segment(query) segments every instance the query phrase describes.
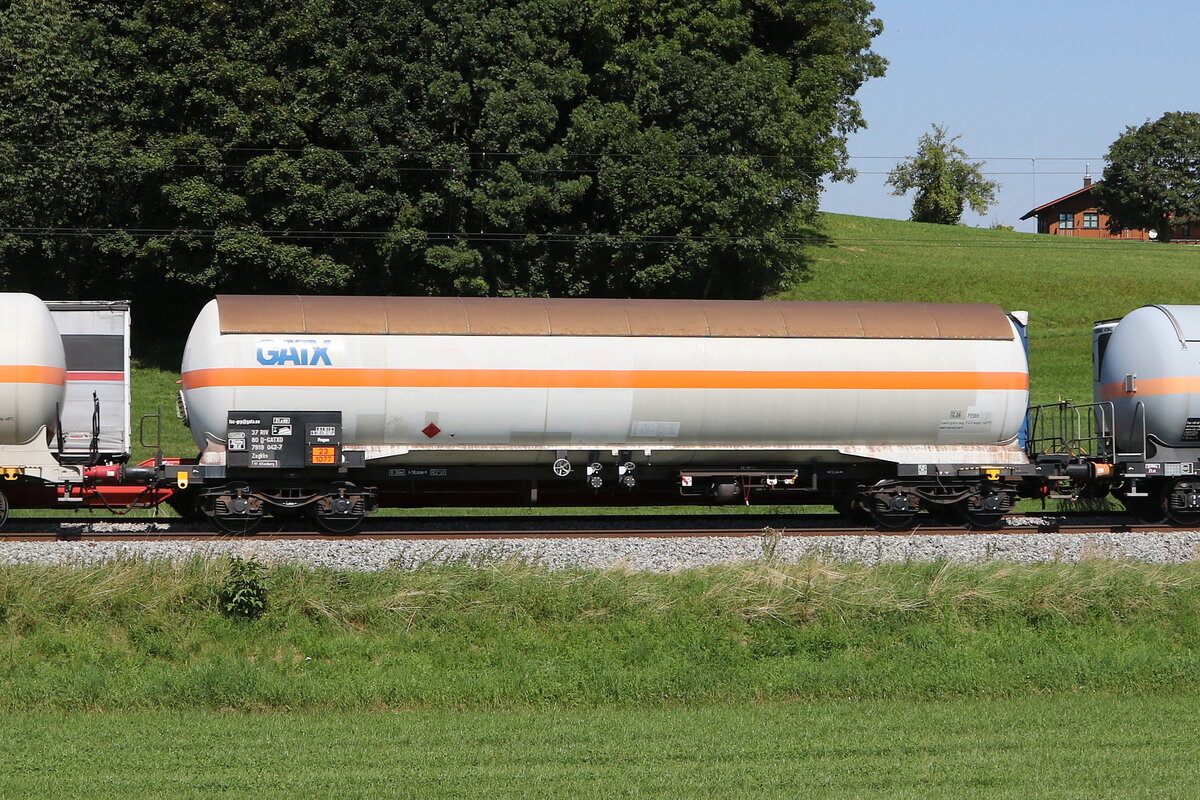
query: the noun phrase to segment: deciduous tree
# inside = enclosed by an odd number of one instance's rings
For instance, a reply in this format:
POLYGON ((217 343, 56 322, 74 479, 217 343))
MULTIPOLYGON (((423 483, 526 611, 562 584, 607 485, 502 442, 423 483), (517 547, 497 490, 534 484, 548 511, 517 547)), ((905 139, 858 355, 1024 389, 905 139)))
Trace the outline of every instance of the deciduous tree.
POLYGON ((886 65, 869 47, 881 28, 867 0, 604 1, 581 5, 573 0, 297 0, 244 3, 168 0, 113 4, 100 23, 89 23, 97 0, 52 0, 67 23, 29 38, 33 8, 0 19, 0 43, 27 50, 19 80, 0 78, 0 171, 10 171, 27 157, 87 185, 48 193, 42 173, 28 173, 0 198, 0 228, 52 224, 79 231, 80 246, 68 252, 52 237, 17 233, 0 241, 0 261, 18 286, 31 286, 30 264, 49 277, 73 270, 110 279, 72 284, 77 295, 111 294, 117 275, 156 299, 190 304, 216 291, 754 297, 773 281, 804 268, 802 230, 815 222, 822 179, 849 177, 845 137, 864 124, 854 92, 886 65), (60 105, 42 110, 36 103, 48 90, 60 105), (37 60, 62 67, 40 75, 37 60))
POLYGON ((1169 240, 1175 227, 1188 223, 1200 223, 1200 112, 1168 112, 1158 119, 1136 127, 1130 126, 1109 148, 1103 179, 1092 188, 1098 209, 1109 216, 1109 226, 1114 232, 1126 228, 1157 229, 1162 240, 1169 240))
POLYGON ((976 213, 983 214, 995 202, 999 184, 983 177, 983 162, 970 162, 966 152, 956 144, 960 137, 949 135, 947 128, 934 124, 932 132, 924 134, 919 140, 916 155, 900 163, 889 173, 886 183, 893 187, 893 195, 901 195, 916 189, 911 215, 912 221, 951 225, 959 224, 966 204, 976 213))

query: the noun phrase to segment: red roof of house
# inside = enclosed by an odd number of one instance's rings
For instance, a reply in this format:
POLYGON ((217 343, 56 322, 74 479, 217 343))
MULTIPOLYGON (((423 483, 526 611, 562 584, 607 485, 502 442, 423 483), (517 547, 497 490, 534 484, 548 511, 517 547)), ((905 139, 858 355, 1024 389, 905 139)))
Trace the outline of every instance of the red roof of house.
POLYGON ((1086 192, 1090 192, 1095 184, 1090 184, 1068 194, 1037 207, 1028 212, 1019 219, 1023 221, 1034 216, 1039 212, 1055 205, 1063 201, 1077 196, 1086 192))

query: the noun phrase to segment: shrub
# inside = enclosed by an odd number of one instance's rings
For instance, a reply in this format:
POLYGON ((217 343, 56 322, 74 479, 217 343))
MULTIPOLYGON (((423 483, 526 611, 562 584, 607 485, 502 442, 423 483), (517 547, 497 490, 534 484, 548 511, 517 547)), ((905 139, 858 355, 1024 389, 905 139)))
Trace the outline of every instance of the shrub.
POLYGON ((231 556, 227 574, 219 593, 222 612, 228 616, 245 619, 254 619, 259 617, 266 611, 267 599, 267 590, 264 580, 265 566, 254 558, 244 559, 238 556, 231 556))

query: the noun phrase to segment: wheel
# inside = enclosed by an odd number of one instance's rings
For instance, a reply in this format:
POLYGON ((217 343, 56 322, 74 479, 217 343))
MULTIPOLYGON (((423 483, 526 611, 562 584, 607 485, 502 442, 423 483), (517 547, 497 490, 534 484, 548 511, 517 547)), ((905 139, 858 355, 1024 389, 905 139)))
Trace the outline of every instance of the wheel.
POLYGON ((875 526, 880 530, 891 531, 907 530, 913 527, 918 509, 917 505, 909 494, 900 493, 892 495, 878 494, 873 497, 871 516, 875 526))
POLYGON ((1167 520, 1167 513, 1161 496, 1154 495, 1145 497, 1126 497, 1122 496, 1118 498, 1129 513, 1139 521, 1148 524, 1160 524, 1167 520))
POLYGON ((4 525, 8 519, 10 507, 6 495, 0 490, 0 526, 4 525))
POLYGON ((321 515, 313 512, 309 517, 315 526, 322 531, 333 534, 346 534, 351 533, 359 529, 365 521, 365 516, 354 516, 344 517, 321 515))
POLYGON ((232 516, 210 515, 208 520, 221 532, 234 535, 246 535, 256 533, 263 521, 262 515, 240 517, 232 516))
POLYGON ((1003 519, 1003 512, 985 511, 970 509, 964 509, 962 513, 967 524, 971 529, 980 530, 995 530, 1001 527, 1003 519))
POLYGON ((1130 515, 1140 522, 1148 524, 1161 524, 1167 521, 1165 490, 1162 482, 1145 482, 1137 488, 1146 496, 1126 496, 1124 487, 1113 492, 1114 496, 1122 503, 1130 515))
POLYGON ((875 527, 883 531, 897 531, 908 530, 912 528, 915 522, 916 512, 903 513, 899 512, 886 512, 882 513, 876 512, 872 515, 875 527))
POLYGON ((346 534, 355 531, 363 524, 368 508, 368 503, 361 490, 351 484, 332 484, 327 494, 309 506, 307 512, 314 525, 320 530, 335 534, 346 534))
POLYGON ((208 517, 199 506, 199 499, 196 495, 190 493, 186 494, 176 494, 166 501, 167 505, 178 514, 184 520, 195 522, 203 521, 208 517))
POLYGON ((1166 516, 1175 525, 1185 527, 1194 527, 1200 524, 1200 483, 1189 480, 1177 481, 1167 494, 1164 503, 1166 516))
POLYGON ((212 494, 202 496, 200 503, 208 502, 201 506, 206 516, 217 529, 225 533, 240 535, 254 533, 263 522, 263 503, 261 498, 254 495, 246 484, 236 483, 227 485, 212 494))

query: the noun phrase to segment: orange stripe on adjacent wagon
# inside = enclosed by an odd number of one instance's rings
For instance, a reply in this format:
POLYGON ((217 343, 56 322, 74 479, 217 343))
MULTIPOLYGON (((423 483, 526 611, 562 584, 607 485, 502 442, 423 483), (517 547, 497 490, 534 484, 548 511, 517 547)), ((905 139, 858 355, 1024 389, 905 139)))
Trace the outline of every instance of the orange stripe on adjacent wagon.
POLYGON ((1129 397, 1153 396, 1171 394, 1187 394, 1200 393, 1200 377, 1168 377, 1164 378, 1137 378, 1135 382, 1135 392, 1126 392, 1124 381, 1102 384, 1100 395, 1102 400, 1108 400, 1129 397))
POLYGON ((59 368, 31 365, 0 365, 0 383, 12 384, 14 383, 64 385, 65 381, 66 370, 59 368))
POLYGON ((407 369, 215 368, 188 371, 182 375, 184 389, 249 386, 272 387, 437 388, 750 389, 937 390, 1028 390, 1028 374, 1019 372, 832 371, 605 370, 477 369, 407 369))

